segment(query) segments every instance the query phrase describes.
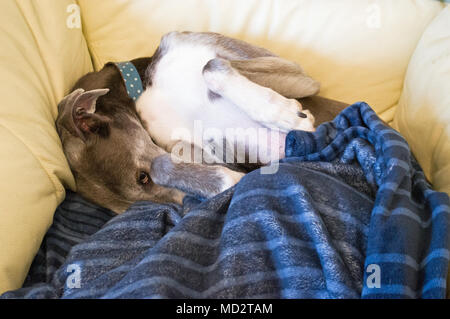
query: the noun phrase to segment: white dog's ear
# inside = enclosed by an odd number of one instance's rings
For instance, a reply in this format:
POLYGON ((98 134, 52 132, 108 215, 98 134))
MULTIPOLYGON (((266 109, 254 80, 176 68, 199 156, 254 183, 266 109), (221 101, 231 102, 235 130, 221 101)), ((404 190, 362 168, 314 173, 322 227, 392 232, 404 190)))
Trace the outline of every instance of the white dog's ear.
POLYGON ((318 94, 320 90, 320 82, 317 81, 305 74, 303 75, 299 75, 296 77, 289 76, 285 76, 286 86, 290 88, 295 88, 285 93, 287 97, 294 98, 302 98, 312 96, 318 94))
POLYGON ((59 113, 57 121, 58 131, 62 126, 69 131, 72 135, 78 136, 85 141, 90 134, 98 134, 103 135, 107 134, 110 121, 108 117, 95 113, 96 109, 96 105, 98 98, 108 93, 110 89, 98 89, 87 91, 82 90, 84 89, 77 89, 68 95, 59 103, 58 107, 59 113))
POLYGON ((233 67, 250 80, 262 86, 270 88, 282 95, 288 98, 301 98, 314 95, 320 92, 320 83, 307 75, 301 66, 294 62, 289 61, 276 56, 266 56, 245 60, 234 60, 230 61, 232 67, 233 67))

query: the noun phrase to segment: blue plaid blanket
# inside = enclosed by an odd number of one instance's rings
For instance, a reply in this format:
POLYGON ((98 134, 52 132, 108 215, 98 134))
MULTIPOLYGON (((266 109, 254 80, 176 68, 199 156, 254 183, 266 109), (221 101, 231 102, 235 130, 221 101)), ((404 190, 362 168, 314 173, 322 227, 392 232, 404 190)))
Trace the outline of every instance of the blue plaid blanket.
POLYGON ((402 137, 382 122, 366 103, 357 103, 345 109, 333 122, 323 124, 313 133, 294 131, 286 139, 286 157, 275 175, 262 174, 257 170, 245 176, 238 185, 207 201, 187 197, 183 206, 139 202, 123 214, 117 216, 109 211, 95 206, 70 192, 55 214, 54 223, 46 236, 23 288, 3 294, 1 298, 445 298, 449 256, 449 200, 447 195, 432 190, 402 137))

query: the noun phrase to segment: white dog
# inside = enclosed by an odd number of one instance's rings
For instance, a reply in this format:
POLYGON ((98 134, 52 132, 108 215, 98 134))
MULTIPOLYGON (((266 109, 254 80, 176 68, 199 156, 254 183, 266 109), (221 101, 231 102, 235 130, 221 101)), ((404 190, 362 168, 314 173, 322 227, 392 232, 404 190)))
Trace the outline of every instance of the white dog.
POLYGON ((309 77, 299 65, 281 58, 265 49, 215 33, 172 32, 164 36, 153 57, 137 59, 120 65, 109 63, 100 71, 88 74, 79 80, 74 89, 60 104, 57 125, 66 155, 76 179, 78 192, 92 201, 116 211, 122 211, 136 200, 179 201, 183 194, 176 190, 206 197, 215 195, 237 183, 249 167, 259 167, 283 157, 286 134, 292 130, 314 131, 314 116, 322 121, 331 119, 347 105, 318 97, 304 98, 318 94, 320 84, 309 77), (314 114, 302 107, 306 103, 314 114), (294 98, 302 98, 301 103, 294 98))

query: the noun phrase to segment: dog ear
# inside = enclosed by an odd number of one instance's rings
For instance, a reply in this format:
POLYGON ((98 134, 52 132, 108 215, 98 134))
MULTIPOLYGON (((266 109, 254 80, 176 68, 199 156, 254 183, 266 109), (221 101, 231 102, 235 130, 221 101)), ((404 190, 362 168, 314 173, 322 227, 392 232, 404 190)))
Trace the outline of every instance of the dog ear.
POLYGON ((108 117, 95 113, 96 109, 96 103, 98 98, 108 93, 110 89, 98 89, 94 90, 88 91, 82 93, 75 100, 72 109, 72 115, 74 123, 77 129, 81 131, 86 139, 87 135, 92 133, 102 135, 104 136, 108 134, 108 131, 110 119, 108 117))
POLYGON ((65 97, 58 106, 59 114, 57 122, 58 130, 61 131, 61 126, 68 130, 73 135, 78 136, 85 141, 90 134, 97 134, 105 137, 109 131, 109 124, 111 121, 108 117, 95 113, 96 109, 96 105, 98 98, 108 93, 110 89, 100 89, 85 91, 82 89, 77 89, 65 97))

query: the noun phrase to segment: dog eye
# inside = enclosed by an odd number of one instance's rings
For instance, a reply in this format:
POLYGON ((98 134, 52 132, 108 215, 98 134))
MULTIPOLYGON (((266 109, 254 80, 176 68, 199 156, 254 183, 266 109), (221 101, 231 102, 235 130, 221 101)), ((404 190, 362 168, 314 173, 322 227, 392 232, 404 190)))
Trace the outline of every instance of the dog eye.
POLYGON ((150 177, 148 173, 143 171, 142 170, 139 174, 139 183, 143 185, 145 185, 149 183, 150 181, 150 177))

